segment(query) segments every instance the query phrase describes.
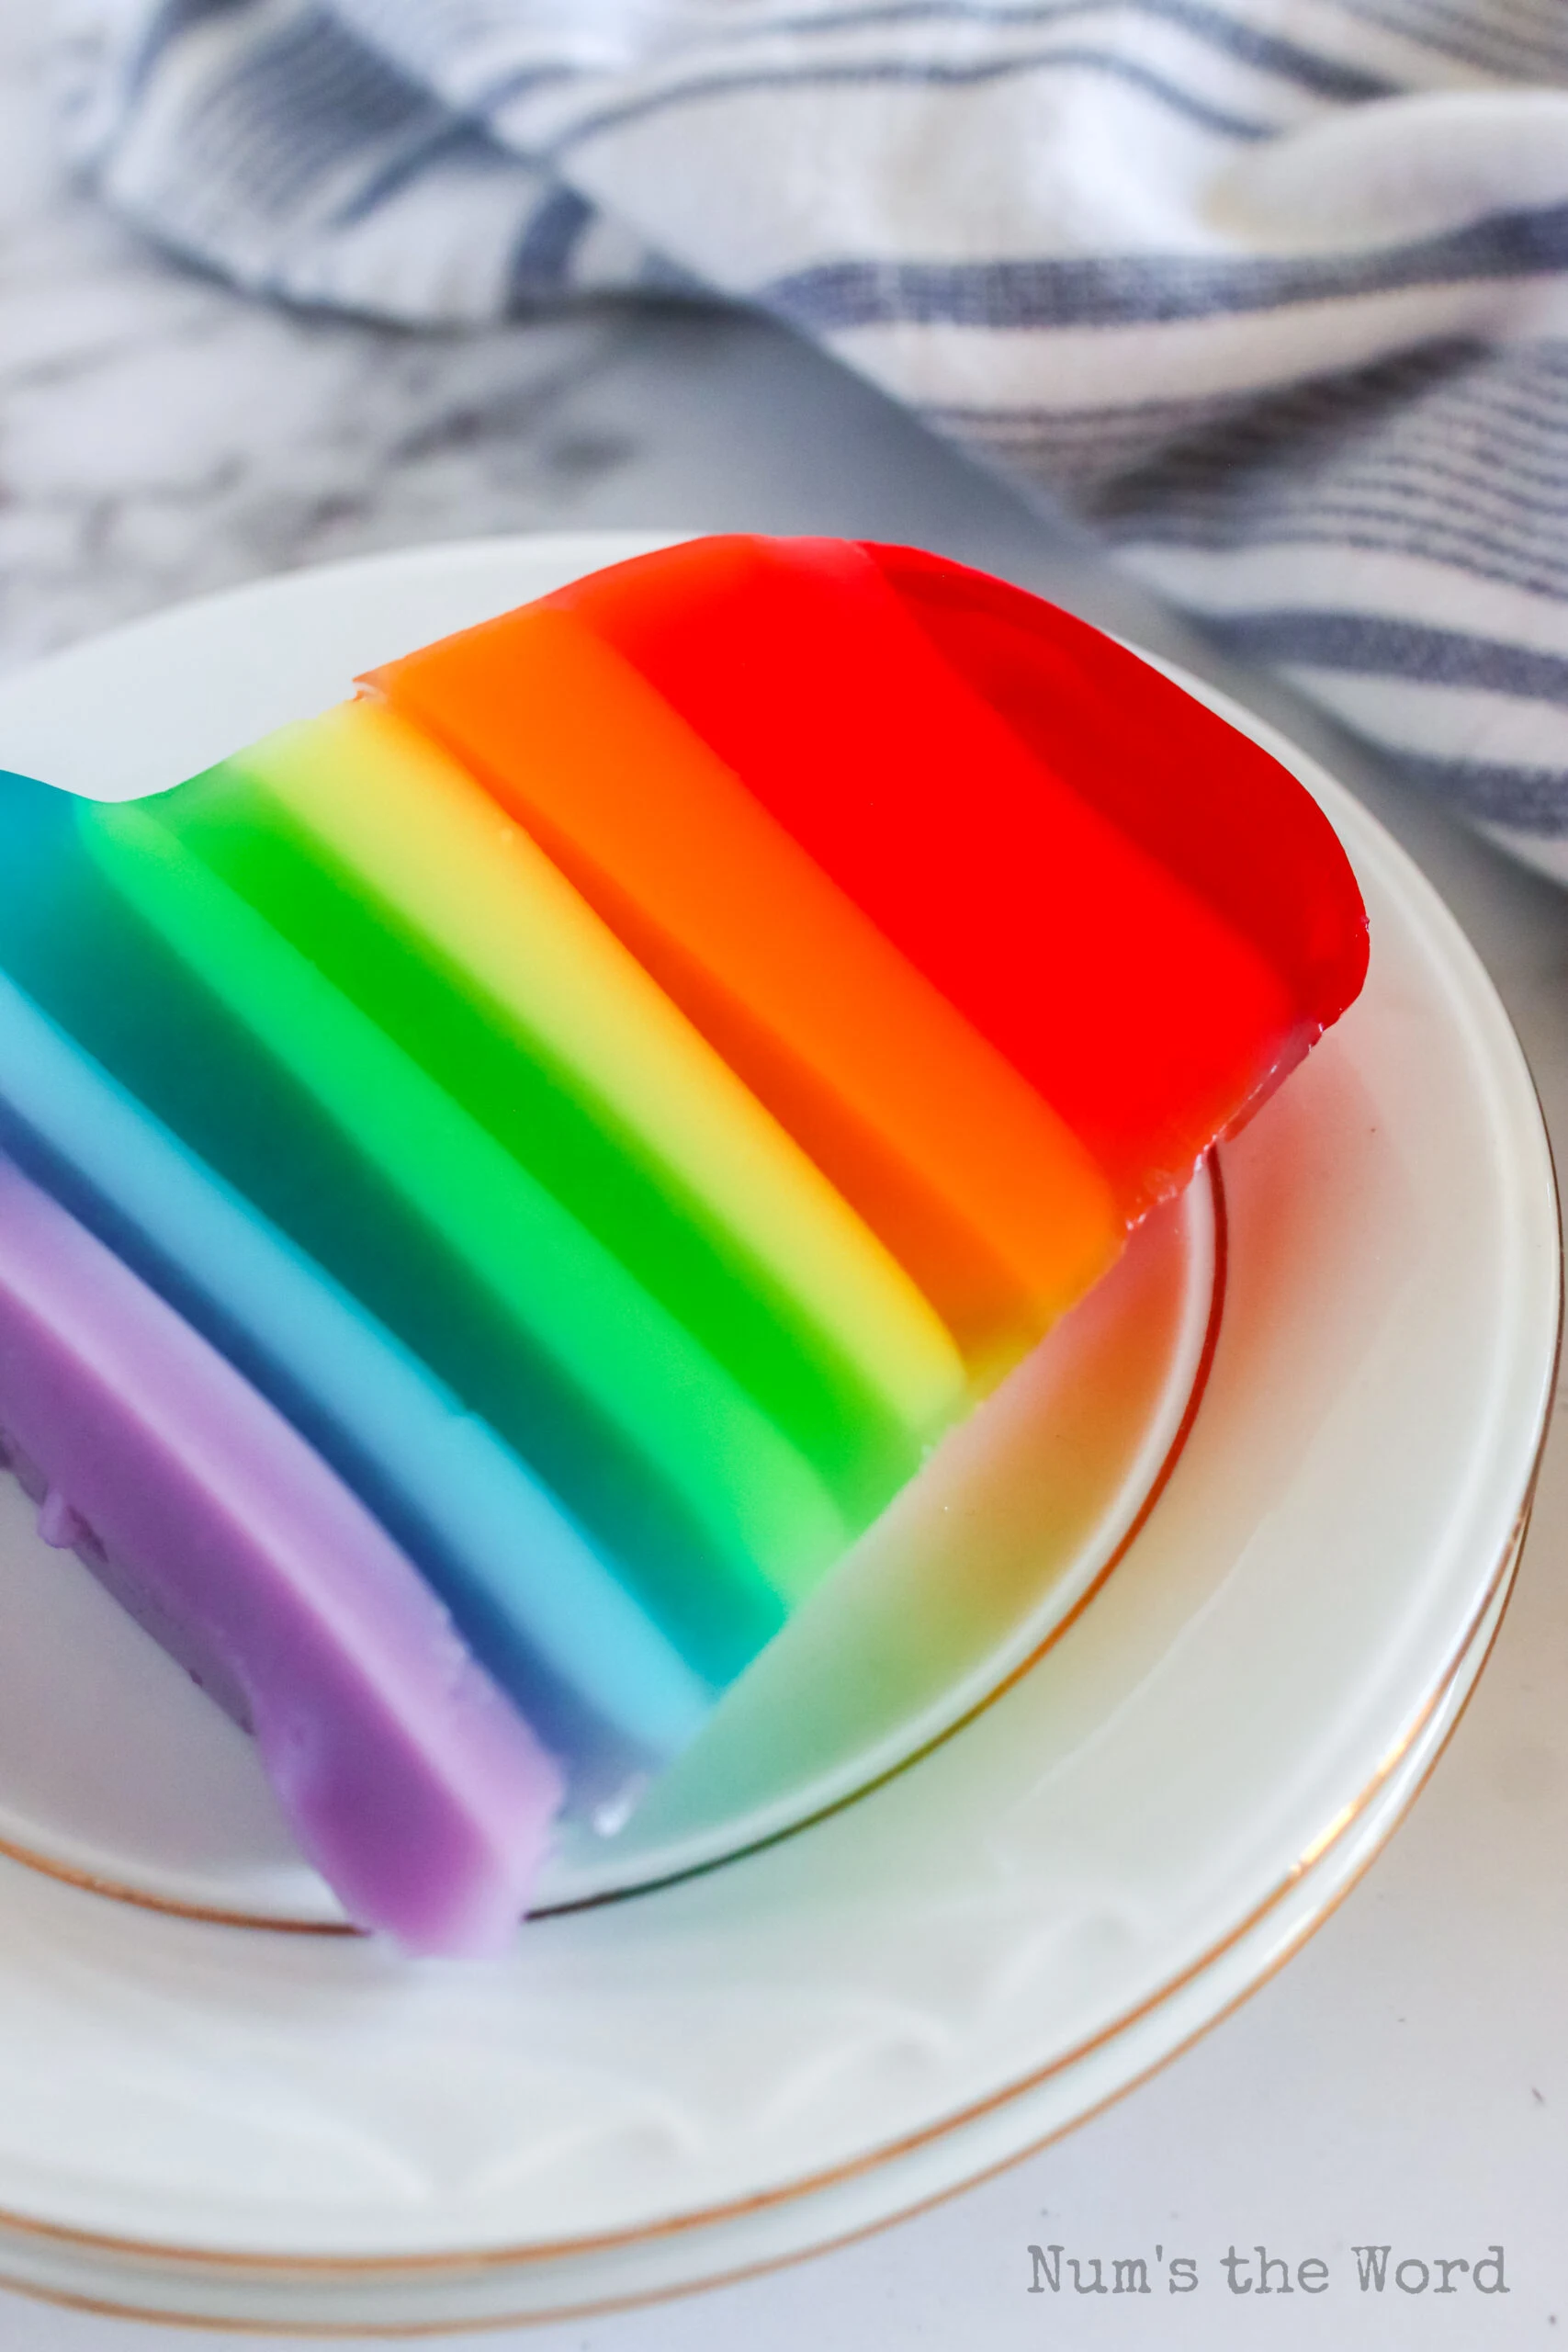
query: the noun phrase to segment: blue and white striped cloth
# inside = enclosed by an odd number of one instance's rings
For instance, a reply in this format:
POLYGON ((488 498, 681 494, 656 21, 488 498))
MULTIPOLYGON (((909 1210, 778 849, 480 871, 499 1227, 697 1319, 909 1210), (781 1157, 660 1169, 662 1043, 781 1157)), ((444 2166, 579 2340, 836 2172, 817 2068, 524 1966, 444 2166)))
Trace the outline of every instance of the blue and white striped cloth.
POLYGON ((480 321, 581 289, 702 288, 784 319, 1019 481, 1067 496, 1139 575, 1241 654, 1273 664, 1415 779, 1568 878, 1568 0, 74 0, 69 40, 69 112, 77 151, 111 200, 154 234, 261 291, 412 321, 480 321))

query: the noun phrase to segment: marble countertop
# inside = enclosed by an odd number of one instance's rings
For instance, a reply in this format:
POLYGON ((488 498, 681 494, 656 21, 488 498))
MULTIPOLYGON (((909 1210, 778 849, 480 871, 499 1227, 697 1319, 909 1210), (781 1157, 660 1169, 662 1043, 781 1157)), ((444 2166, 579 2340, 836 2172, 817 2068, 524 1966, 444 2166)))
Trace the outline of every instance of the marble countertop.
MULTIPOLYGON (((1446 894, 1491 967, 1526 1045, 1560 1150, 1568 1143, 1568 894, 1517 869, 1393 786, 1283 691, 1225 662, 1108 570, 1061 519, 1029 511, 869 391, 761 322, 707 311, 604 307, 468 336, 423 338, 365 322, 266 311, 142 246, 64 181, 54 153, 32 30, 0 10, 0 667, 175 600, 281 568, 416 541, 518 530, 614 526, 812 529, 920 541, 1018 578, 1215 679, 1281 723, 1363 793, 1446 894)), ((519 2336, 540 2352, 689 2352, 717 2346, 1007 2347, 1057 2342, 1181 2346, 1551 2343, 1568 2328, 1568 1445, 1552 1443, 1519 1589, 1492 1666, 1434 1782, 1371 1876, 1293 1963, 1196 2050, 1073 2137, 920 2219, 787 2273, 677 2305, 519 2336), (1454 2256, 1506 2245, 1509 2294, 1461 2302, 1277 2299, 1264 2312, 1222 2288, 1167 2303, 1059 2314, 1029 2297, 1028 2242, 1052 2236, 1111 2257, 1179 2230, 1213 2261, 1229 2245, 1331 2258, 1370 2236, 1454 2256)), ((164 2342, 160 2332, 0 2295, 0 2339, 10 2352, 110 2352, 164 2342)))

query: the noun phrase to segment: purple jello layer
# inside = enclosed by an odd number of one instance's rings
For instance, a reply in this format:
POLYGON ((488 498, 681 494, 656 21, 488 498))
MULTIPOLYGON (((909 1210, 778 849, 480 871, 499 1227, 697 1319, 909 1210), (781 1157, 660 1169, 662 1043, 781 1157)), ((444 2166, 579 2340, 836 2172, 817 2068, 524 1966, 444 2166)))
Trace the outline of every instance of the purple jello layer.
POLYGON ((299 1844, 359 1925, 388 1930, 412 1951, 477 1954, 499 1949, 524 1911, 562 1792, 559 1772, 522 1718, 475 1663, 416 1571, 339 1478, 227 1362, 51 1198, 0 1157, 0 1426, 31 1487, 48 1481, 40 1519, 46 1534, 78 1550, 150 1629, 179 1627, 176 1654, 254 1733, 265 1768, 299 1844))

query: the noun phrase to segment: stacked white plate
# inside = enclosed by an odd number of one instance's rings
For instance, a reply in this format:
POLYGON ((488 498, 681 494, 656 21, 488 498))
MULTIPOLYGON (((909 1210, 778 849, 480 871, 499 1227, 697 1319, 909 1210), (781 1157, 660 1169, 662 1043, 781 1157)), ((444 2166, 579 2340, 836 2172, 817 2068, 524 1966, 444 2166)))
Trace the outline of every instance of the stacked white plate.
MULTIPOLYGON (((899 1507, 735 1691, 678 1775, 614 1835, 577 1828, 511 1958, 490 1968, 410 1962, 339 1929, 329 1896, 291 1857, 247 1747, 75 1567, 39 1544, 18 1493, 0 1499, 0 2278, 118 2310, 282 2326, 389 2329, 579 2311, 766 2266, 908 2210, 1065 2129, 1155 2068, 1278 1965, 1335 1904, 1409 1804, 1471 1689, 1506 1599, 1551 1397, 1561 1302, 1555 1187, 1529 1074, 1489 982, 1452 922, 1401 851, 1320 768, 1190 678, 1182 683, 1283 757, 1325 804, 1355 860, 1371 914, 1374 958, 1365 996, 1254 1123, 899 1507), (989 1522, 987 1448, 1035 1465, 1031 1512, 989 1522)), ((0 764, 107 797, 168 785, 282 720, 339 699, 354 672, 654 542, 585 537, 478 543, 329 568, 208 600, 65 654, 0 688, 0 764)))

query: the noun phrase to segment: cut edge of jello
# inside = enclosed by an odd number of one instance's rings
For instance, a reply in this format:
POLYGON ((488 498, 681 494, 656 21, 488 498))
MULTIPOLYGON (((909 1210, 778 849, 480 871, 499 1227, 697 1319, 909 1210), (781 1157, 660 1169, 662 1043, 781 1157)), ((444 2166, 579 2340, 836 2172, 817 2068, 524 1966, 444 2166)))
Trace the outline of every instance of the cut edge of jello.
MULTIPOLYGON (((0 779, 0 1178, 21 1256, 0 1284, 0 1421, 48 1516, 185 1661, 214 1656, 201 1575, 229 1580, 216 1676, 262 1734, 254 1701, 312 1655, 280 1598, 282 1566, 310 1554, 310 1510, 247 1548, 199 1480, 225 1480, 225 1455, 186 1464, 165 1562, 145 1534, 137 1482, 168 1487, 181 1430, 145 1424, 116 1312, 158 1363, 217 1363, 235 1426, 270 1430, 321 1518, 358 1513, 392 1623, 420 1591, 425 1665, 480 1691, 495 1754, 532 1758, 504 1854, 416 1788, 395 1805, 345 1727, 359 1720, 333 1660, 300 1668, 321 1719, 260 1740, 270 1776, 351 1915, 419 1950, 489 1949, 519 1912, 563 1782, 589 1800, 642 1782, 901 1489, 946 1427, 987 1394, 1116 1258, 1131 1227, 1251 1112, 1358 991, 1366 964, 1366 916, 1342 850, 1308 794, 1272 757, 1124 650, 1031 597, 910 549, 728 537, 642 557, 381 667, 349 701, 146 801, 108 808, 0 779), (78 1357, 107 1367, 37 1420, 42 1341, 35 1259, 114 1268, 78 1357), (463 1900, 419 1907, 421 1839, 468 1871, 463 1900), (289 1776, 305 1752, 340 1759, 304 1813, 289 1776), (73 1412, 105 1465, 85 1469, 73 1412)), ((408 1686, 403 1733, 446 1757, 435 1686, 408 1686)))

